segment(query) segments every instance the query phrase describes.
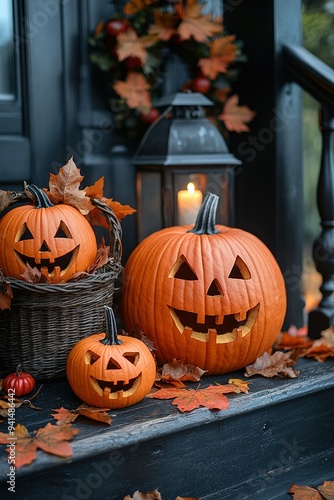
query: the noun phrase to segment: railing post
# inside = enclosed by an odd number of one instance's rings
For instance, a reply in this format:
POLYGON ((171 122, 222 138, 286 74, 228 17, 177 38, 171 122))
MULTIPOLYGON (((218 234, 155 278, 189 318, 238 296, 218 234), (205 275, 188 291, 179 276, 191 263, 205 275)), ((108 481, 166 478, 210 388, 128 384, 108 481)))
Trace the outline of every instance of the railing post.
POLYGON ((309 313, 308 330, 310 338, 319 338, 321 332, 333 325, 334 313, 334 282, 333 278, 334 274, 334 112, 322 107, 320 111, 319 123, 322 136, 322 146, 321 165, 317 191, 317 201, 318 209, 321 221, 322 231, 315 240, 313 246, 313 257, 316 269, 322 275, 322 283, 320 290, 322 294, 322 298, 317 308, 309 313))

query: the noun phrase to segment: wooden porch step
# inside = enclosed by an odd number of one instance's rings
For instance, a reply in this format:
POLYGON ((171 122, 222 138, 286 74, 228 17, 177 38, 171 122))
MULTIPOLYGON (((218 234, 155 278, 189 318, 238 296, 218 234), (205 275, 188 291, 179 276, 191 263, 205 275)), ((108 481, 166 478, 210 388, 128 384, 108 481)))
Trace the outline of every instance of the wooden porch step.
MULTIPOLYGON (((15 472, 15 490, 17 499, 34 500, 43 495, 50 500, 92 499, 120 500, 137 490, 144 492, 159 489, 163 500, 173 500, 178 496, 199 498, 203 500, 240 500, 247 499, 264 500, 292 498, 287 492, 291 484, 318 485, 327 480, 334 480, 334 359, 321 363, 311 360, 299 360, 295 367, 301 371, 297 379, 268 379, 256 377, 249 378, 250 394, 228 395, 231 407, 226 411, 213 412, 204 408, 182 414, 167 400, 163 401, 146 398, 130 408, 111 412, 113 420, 111 427, 79 417, 73 425, 81 430, 72 442, 74 456, 70 459, 62 459, 39 451, 36 462, 15 472)), ((63 407, 74 410, 81 403, 72 393, 66 381, 45 383, 34 403, 42 408, 41 412, 24 406, 16 410, 16 423, 22 423, 32 432, 49 422, 55 423, 51 415, 53 409, 63 407)), ((0 447, 0 499, 13 498, 6 483, 9 467, 4 447, 0 447)), ((244 378, 242 372, 203 378, 202 387, 216 383, 226 383, 230 376, 244 378)), ((0 431, 6 432, 7 422, 0 423, 0 431)))

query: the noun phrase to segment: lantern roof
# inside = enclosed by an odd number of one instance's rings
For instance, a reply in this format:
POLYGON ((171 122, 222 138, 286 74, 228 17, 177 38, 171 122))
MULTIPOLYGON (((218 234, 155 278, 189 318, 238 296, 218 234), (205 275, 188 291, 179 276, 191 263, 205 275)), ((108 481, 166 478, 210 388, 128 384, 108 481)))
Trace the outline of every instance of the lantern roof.
POLYGON ((156 107, 165 107, 158 119, 151 125, 145 134, 134 157, 133 163, 137 165, 158 166, 190 166, 200 165, 204 167, 215 165, 223 167, 238 165, 242 162, 229 152, 225 139, 211 120, 206 117, 203 107, 213 105, 211 101, 201 93, 179 93, 164 97, 156 103, 156 107))

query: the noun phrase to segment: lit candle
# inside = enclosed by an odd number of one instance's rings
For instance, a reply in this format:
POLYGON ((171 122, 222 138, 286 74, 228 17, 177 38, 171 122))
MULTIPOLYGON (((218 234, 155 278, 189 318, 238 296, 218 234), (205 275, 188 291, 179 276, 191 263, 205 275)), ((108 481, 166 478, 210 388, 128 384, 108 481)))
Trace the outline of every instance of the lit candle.
POLYGON ((187 190, 182 190, 178 191, 178 224, 181 225, 193 224, 195 223, 198 211, 202 203, 202 192, 199 190, 195 190, 195 186, 191 181, 187 186, 187 190))

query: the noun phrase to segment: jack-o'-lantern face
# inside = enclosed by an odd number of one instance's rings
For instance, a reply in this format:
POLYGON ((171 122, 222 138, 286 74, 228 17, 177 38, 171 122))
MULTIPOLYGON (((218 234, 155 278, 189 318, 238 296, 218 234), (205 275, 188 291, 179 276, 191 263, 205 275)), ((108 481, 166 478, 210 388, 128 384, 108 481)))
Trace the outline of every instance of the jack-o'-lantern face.
MULTIPOLYGON (((253 307, 246 309, 240 305, 237 311, 227 314, 222 314, 224 297, 224 287, 218 278, 213 278, 205 294, 211 301, 210 297, 220 298, 222 303, 217 305, 219 306, 213 315, 205 314, 204 321, 198 322, 198 313, 196 312, 183 309, 178 309, 170 305, 169 308, 171 316, 176 326, 180 333, 189 332, 190 337, 203 342, 210 342, 223 343, 232 342, 240 338, 244 337, 250 333, 257 319, 260 307, 260 303, 256 303, 253 307)), ((168 277, 176 280, 195 281, 199 280, 196 274, 183 255, 176 261, 168 277)), ((237 256, 227 279, 236 280, 251 280, 251 275, 249 269, 241 257, 237 256)))
POLYGON ((166 228, 151 235, 141 242, 129 258, 124 269, 121 306, 123 322, 126 329, 139 328, 154 342, 158 358, 162 363, 178 359, 201 368, 208 373, 222 373, 239 369, 253 362, 273 344, 282 326, 286 309, 286 300, 284 280, 276 260, 266 246, 255 236, 243 230, 216 225, 208 231, 202 227, 189 231, 191 226, 166 228))
POLYGON ((142 377, 140 358, 140 352, 121 352, 115 349, 107 349, 102 356, 90 350, 86 351, 85 362, 91 368, 87 368, 89 375, 89 379, 93 390, 97 392, 101 399, 120 399, 132 397, 138 389, 141 383, 142 377))
MULTIPOLYGON (((115 325, 107 324, 106 333, 92 335, 79 341, 70 352, 67 362, 66 371, 68 380, 72 389, 79 398, 89 405, 114 409, 121 408, 135 404, 143 398, 150 390, 155 380, 156 371, 154 359, 147 346, 141 341, 133 337, 116 334, 115 325)), ((109 307, 107 312, 109 315, 111 310, 109 307)))
POLYGON ((38 208, 31 206, 20 206, 9 211, 0 221, 0 266, 5 275, 21 279, 28 265, 32 268, 37 268, 46 278, 48 282, 55 283, 68 281, 76 272, 86 271, 95 261, 97 250, 96 238, 92 227, 83 215, 78 210, 68 205, 60 204, 46 208, 38 208))

